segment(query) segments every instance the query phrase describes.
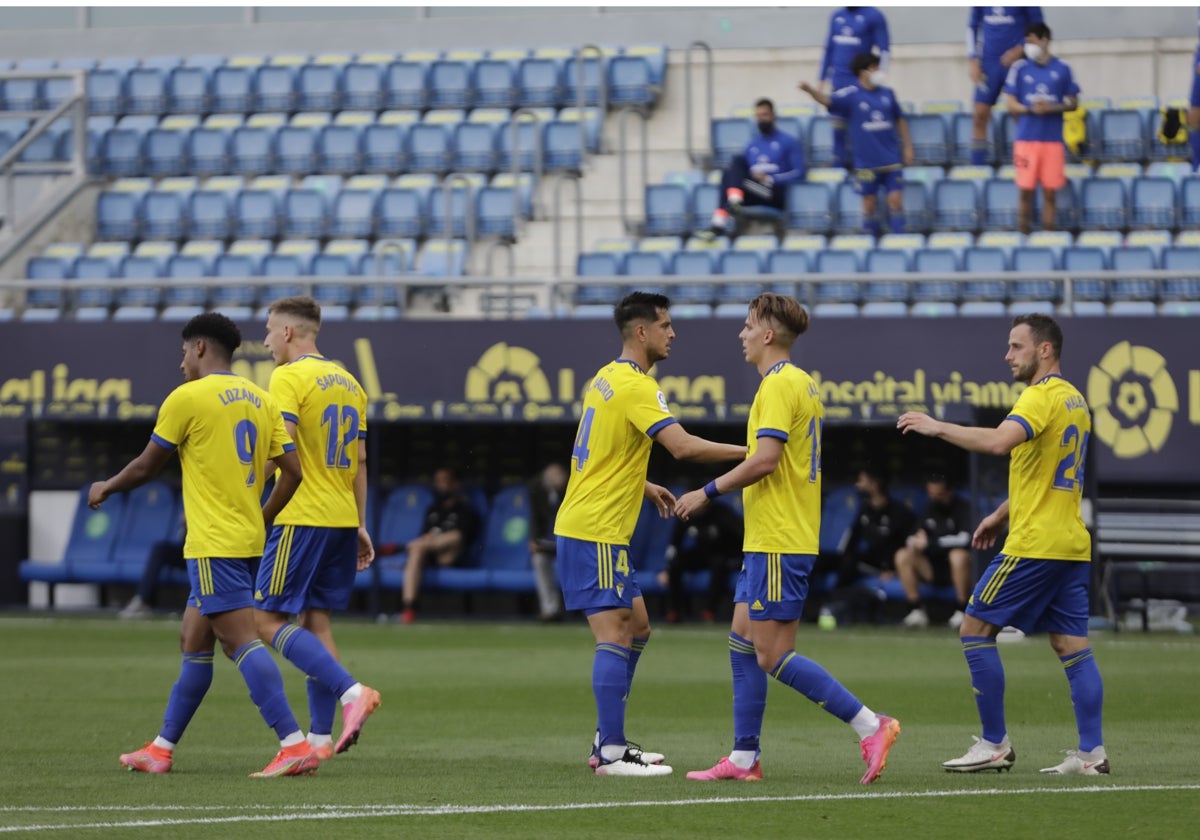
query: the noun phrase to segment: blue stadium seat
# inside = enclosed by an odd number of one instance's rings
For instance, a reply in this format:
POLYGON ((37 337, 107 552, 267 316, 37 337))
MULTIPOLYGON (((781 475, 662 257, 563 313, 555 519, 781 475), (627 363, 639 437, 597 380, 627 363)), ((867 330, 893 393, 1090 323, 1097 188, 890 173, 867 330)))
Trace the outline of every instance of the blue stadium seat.
POLYGON ((385 97, 383 85, 383 69, 380 65, 364 63, 350 63, 342 69, 339 91, 341 107, 347 109, 380 110, 385 106, 385 97))
POLYGON ((144 132, 141 128, 115 126, 105 132, 100 142, 99 161, 102 173, 110 176, 133 175, 140 174, 144 168, 143 148, 144 132))
POLYGON ((703 276, 715 274, 715 263, 712 252, 706 251, 685 251, 676 251, 669 256, 669 273, 682 276, 703 276))
POLYGON ((240 66, 220 66, 212 71, 210 80, 211 110, 217 112, 247 113, 253 110, 252 82, 254 69, 240 66))
MULTIPOLYGON (((830 233, 832 225, 832 215, 830 209, 830 192, 826 184, 817 182, 798 181, 789 184, 787 201, 789 229, 824 234, 830 233)), ((708 217, 697 217, 698 221, 708 217)))
POLYGON ((369 238, 372 234, 377 194, 371 191, 356 189, 345 189, 334 200, 329 228, 329 234, 336 237, 369 238))
MULTIPOLYGON (((745 275, 758 274, 763 271, 763 257, 758 251, 742 250, 729 250, 716 253, 716 272, 723 275, 745 275)), ((782 268, 782 262, 777 264, 782 268)))
POLYGON ((466 171, 491 172, 496 169, 498 157, 496 149, 496 124, 480 122, 463 122, 453 127, 452 140, 452 169, 466 171))
POLYGON ((529 549, 529 492, 523 484, 501 489, 492 499, 483 528, 481 566, 486 572, 489 587, 498 591, 511 592, 532 592, 536 590, 529 549))
POLYGON ((195 174, 222 174, 230 171, 230 159, 228 151, 229 134, 225 129, 202 127, 195 128, 189 133, 187 143, 187 156, 191 164, 191 172, 195 174))
MULTIPOLYGON (((576 54, 566 60, 563 66, 562 80, 563 86, 563 101, 567 103, 579 104, 578 75, 581 68, 583 75, 584 106, 594 106, 599 104, 599 95, 601 75, 607 72, 607 66, 616 56, 600 55, 593 51, 583 54, 576 54)), ((611 103, 611 91, 607 91, 611 103)))
POLYGON ((720 205, 720 186, 712 183, 700 183, 692 187, 689 209, 694 223, 701 226, 708 223, 713 213, 720 205))
MULTIPOLYGON (((101 257, 82 256, 77 258, 72 269, 73 279, 77 281, 108 281, 116 275, 115 267, 108 259, 101 257)), ((79 308, 84 307, 109 307, 113 302, 113 293, 110 285, 106 284, 98 287, 73 289, 75 306, 79 308)))
POLYGON ((107 581, 116 573, 112 557, 113 546, 121 523, 127 500, 127 494, 115 494, 105 504, 103 510, 92 510, 87 503, 87 487, 80 491, 61 563, 52 564, 30 560, 20 563, 19 572, 23 579, 48 580, 56 582, 64 580, 86 580, 107 581), (50 566, 50 578, 44 577, 45 571, 39 571, 39 566, 50 566))
POLYGON ((142 194, 107 190, 98 195, 96 208, 97 234, 100 239, 135 239, 140 236, 142 217, 141 210, 142 194))
POLYGON ((231 217, 229 196, 222 191, 202 189, 193 193, 188 197, 187 208, 187 232, 189 237, 211 239, 226 239, 232 236, 233 222, 231 217))
POLYGON ((509 240, 516 239, 519 214, 519 204, 516 200, 514 188, 489 185, 477 190, 475 196, 476 233, 480 236, 495 236, 509 240))
POLYGON ((184 238, 186 234, 185 196, 177 192, 167 192, 155 190, 146 194, 142 203, 142 222, 141 235, 149 239, 166 240, 178 240, 184 238))
MULTIPOLYGON (((364 142, 364 131, 357 126, 332 124, 319 129, 316 142, 316 160, 314 171, 325 173, 354 173, 361 170, 372 171, 381 171, 379 167, 366 165, 360 147, 364 142)), ((390 168, 399 168, 403 158, 399 150, 400 134, 394 126, 370 126, 369 129, 377 130, 381 135, 396 141, 396 152, 388 161, 390 168)))
MULTIPOLYGON (((160 68, 142 66, 128 71, 125 80, 125 112, 136 114, 159 114, 168 110, 168 71, 160 68)), ((199 112, 205 103, 205 77, 202 71, 193 71, 198 79, 185 74, 175 100, 175 104, 182 105, 195 101, 192 92, 195 82, 199 80, 199 107, 192 109, 181 107, 171 109, 180 113, 192 110, 199 112)))
POLYGON ((985 182, 983 188, 983 227, 987 230, 1012 230, 1016 228, 1018 200, 1019 192, 1014 181, 1004 179, 992 178, 985 182))
POLYGON ((316 152, 317 134, 313 127, 291 125, 280 128, 275 134, 276 172, 303 176, 317 171, 317 156, 316 152))
POLYGON ((1100 112, 1097 121, 1099 140, 1097 145, 1100 159, 1107 161, 1139 161, 1146 158, 1146 126, 1141 114, 1137 110, 1109 109, 1100 112))
MULTIPOLYGON (((1113 302, 1152 301, 1158 296, 1157 285, 1154 280, 1135 276, 1113 280, 1109 296, 1113 302)), ((1113 251, 1111 255, 1112 269, 1124 272, 1150 272, 1158 269, 1158 260, 1153 250, 1147 247, 1123 247, 1113 251)), ((1094 299, 1088 296, 1088 289, 1080 289, 1080 281, 1076 281, 1076 299, 1094 299)))
POLYGON ((204 306, 207 294, 205 287, 187 285, 185 280, 205 277, 209 275, 208 264, 204 258, 196 256, 180 255, 171 258, 167 263, 166 276, 173 281, 167 285, 163 302, 167 306, 204 306))
POLYGON ((833 231, 840 233, 861 233, 863 228, 862 198, 856 191, 853 183, 846 181, 837 184, 833 191, 831 208, 833 212, 833 231))
MULTIPOLYGON (((428 86, 428 66, 423 63, 403 61, 396 61, 386 67, 382 84, 384 107, 394 109, 424 109, 429 107, 428 86)), ((371 107, 356 104, 351 107, 371 107)))
MULTIPOLYGON (((971 163, 973 124, 973 115, 968 112, 950 114, 950 137, 953 145, 952 158, 952 165, 966 165, 971 163)), ((995 122, 989 122, 987 133, 987 149, 985 161, 989 166, 997 161, 995 143, 995 122)))
POLYGON ((228 149, 232 165, 232 171, 247 176, 274 172, 276 168, 274 141, 276 130, 272 128, 243 126, 233 130, 230 136, 228 149))
POLYGON ((452 162, 451 134, 445 125, 422 123, 410 127, 407 135, 405 149, 409 171, 442 174, 450 170, 452 162))
POLYGON ((263 256, 257 255, 226 253, 217 258, 214 269, 215 276, 239 281, 228 285, 214 287, 212 303, 214 307, 245 306, 254 306, 257 301, 257 291, 252 282, 246 282, 260 275, 263 256))
MULTIPOLYGON (((403 546, 423 532, 425 513, 433 501, 433 492, 424 485, 412 484, 395 487, 387 496, 379 512, 379 525, 376 540, 380 545, 389 544, 403 546)), ((404 553, 387 556, 380 556, 370 568, 358 574, 355 586, 361 589, 377 585, 387 589, 399 590, 403 583, 403 571, 407 559, 404 553)))
MULTIPOLYGON (((906 219, 905 224, 906 233, 921 234, 928 232, 932 223, 932 211, 929 188, 926 184, 918 181, 910 181, 906 179, 903 185, 903 206, 906 219)), ((885 206, 887 202, 879 202, 885 206)))
POLYGON ((377 232, 379 236, 398 237, 421 237, 425 235, 426 202, 423 194, 418 190, 403 188, 388 188, 381 193, 377 210, 377 232))
MULTIPOLYGON (((865 285, 862 297, 864 315, 886 315, 903 316, 909 297, 909 284, 903 282, 870 280, 865 285)), ((878 250, 867 251, 865 269, 868 274, 903 274, 909 271, 910 264, 907 254, 900 250, 878 250)))
POLYGON ((499 169, 504 170, 511 170, 513 165, 513 156, 516 155, 520 171, 530 171, 535 168, 537 151, 540 147, 542 121, 523 118, 519 118, 499 128, 497 136, 497 148, 499 156, 499 169), (513 145, 513 127, 514 123, 516 127, 516 146, 513 145))
POLYGON ((342 105, 342 67, 338 64, 323 64, 319 63, 300 66, 297 71, 295 81, 296 107, 300 110, 322 111, 331 112, 340 110, 342 105))
POLYGON ((472 191, 459 183, 452 187, 446 186, 437 188, 431 193, 427 207, 429 215, 427 232, 431 236, 447 236, 447 199, 450 203, 449 214, 449 236, 458 239, 466 237, 468 228, 468 214, 473 214, 472 199, 472 191))
POLYGON ((563 104, 575 104, 564 102, 561 68, 557 62, 551 59, 530 57, 521 61, 517 68, 515 80, 517 91, 517 105, 521 107, 556 106, 563 104))
POLYGON ((243 237, 274 239, 281 234, 280 216, 277 199, 273 191, 248 189, 238 193, 234 200, 233 211, 237 234, 243 237))
MULTIPOLYGON (((322 253, 313 257, 309 272, 313 277, 343 278, 357 274, 358 261, 349 255, 322 253)), ((354 289, 344 283, 314 283, 313 296, 321 306, 348 306, 353 303, 354 289)))
POLYGON ((649 62, 645 58, 638 56, 622 55, 610 59, 607 68, 608 98, 613 107, 632 106, 650 107, 654 105, 661 88, 660 83, 655 81, 654 74, 649 62))
POLYGON ((1107 230, 1122 229, 1127 225, 1126 211, 1126 191, 1121 181, 1114 178, 1102 178, 1092 177, 1084 180, 1081 193, 1082 223, 1083 228, 1107 230))
POLYGON ((181 518, 179 502, 174 491, 164 482, 158 480, 149 482, 126 494, 126 503, 111 550, 111 560, 116 568, 116 579, 130 584, 140 581, 148 556, 155 543, 173 538, 179 531, 181 518))
POLYGON ((124 90, 126 74, 124 70, 112 68, 98 68, 87 72, 86 87, 89 114, 120 114, 125 112, 126 105, 124 90))
POLYGON ((1200 226, 1200 177, 1186 177, 1180 184, 1180 224, 1184 227, 1195 227, 1200 226))
MULTIPOLYGON (((166 111, 170 113, 207 113, 212 105, 210 72, 203 67, 181 66, 167 72, 164 88, 166 111)), ((157 99, 152 74, 143 79, 136 72, 130 76, 130 100, 133 113, 157 113, 162 110, 161 101, 157 99), (140 99, 134 97, 134 82, 143 88, 140 99)))
POLYGON ((1079 272, 1085 273, 1082 277, 1075 276, 1071 277, 1073 298, 1078 301, 1104 301, 1108 299, 1108 293, 1105 281, 1086 277, 1087 272, 1108 270, 1109 266, 1105 252, 1099 248, 1072 246, 1063 249, 1061 261, 1062 270, 1074 273, 1079 272))
POLYGON ((625 255, 621 263, 620 273, 625 276, 644 277, 661 277, 667 273, 666 261, 660 252, 630 252, 625 255))
POLYGON ((691 231, 693 223, 689 210, 689 192, 684 186, 677 184, 652 184, 645 187, 645 221, 644 234, 649 235, 684 235, 691 231))
POLYGON ((296 109, 297 101, 295 86, 295 73, 290 66, 264 65, 254 70, 251 91, 251 110, 285 112, 296 109))
POLYGON ((810 167, 829 167, 840 166, 841 162, 834 159, 832 136, 832 127, 830 118, 824 114, 812 118, 808 123, 807 135, 808 163, 810 167))
MULTIPOLYGON (((580 277, 608 277, 620 274, 621 254, 610 252, 586 252, 578 255, 576 266, 576 275, 580 277)), ((580 300, 577 302, 586 303, 608 302, 609 301, 586 300, 580 300)), ((617 301, 615 288, 612 292, 612 303, 617 301)))
MULTIPOLYGON (((720 168, 728 166, 733 156, 743 153, 746 146, 754 135, 754 125, 745 117, 727 117, 725 118, 714 118, 711 123, 710 136, 715 164, 720 168)), ((815 161, 810 161, 810 165, 816 165, 815 161)))
POLYGON ((1200 301, 1200 247, 1184 246, 1174 246, 1163 250, 1162 269, 1169 271, 1195 271, 1194 276, 1181 279, 1167 279, 1162 281, 1161 290, 1163 300, 1176 301, 1200 301))
POLYGON ((474 104, 474 88, 472 82, 474 67, 474 61, 438 60, 430 65, 428 78, 429 92, 429 108, 471 108, 474 104))
POLYGON ((283 225, 282 232, 286 238, 321 238, 325 236, 327 221, 327 209, 324 193, 314 189, 290 189, 285 194, 282 207, 283 225))
POLYGON ((957 230, 973 231, 979 228, 979 200, 975 183, 967 180, 941 180, 934 185, 934 211, 933 230, 957 230))
POLYGON ((460 241, 432 240, 425 243, 418 256, 415 273, 424 276, 440 277, 445 276, 460 276, 464 273, 466 260, 467 243, 460 241))
POLYGON ((1132 190, 1132 213, 1131 224, 1138 227, 1161 228, 1175 228, 1177 221, 1177 206, 1175 184, 1171 179, 1162 177, 1144 177, 1134 180, 1132 190))
POLYGON ((515 107, 517 92, 514 76, 514 67, 508 62, 503 60, 485 59, 475 63, 472 86, 475 92, 475 99, 474 103, 476 107, 496 107, 510 109, 515 107))
POLYGON ((946 123, 939 114, 909 114, 906 118, 915 158, 914 163, 918 165, 943 166, 950 164, 950 152, 947 140, 947 128, 946 123))
POLYGON ((810 272, 811 266, 809 255, 805 251, 795 250, 774 250, 767 255, 766 262, 764 269, 766 274, 800 277, 810 272))
POLYGON ((577 123, 554 120, 545 124, 542 130, 543 166, 546 171, 562 171, 581 172, 584 154, 584 138, 577 123))

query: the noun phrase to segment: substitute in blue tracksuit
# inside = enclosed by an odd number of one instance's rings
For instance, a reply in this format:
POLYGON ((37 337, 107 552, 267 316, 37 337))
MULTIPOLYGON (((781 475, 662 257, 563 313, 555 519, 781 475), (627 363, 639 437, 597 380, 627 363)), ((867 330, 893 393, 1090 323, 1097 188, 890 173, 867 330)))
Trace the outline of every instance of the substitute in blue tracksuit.
POLYGON ((1003 90, 1009 69, 1014 62, 1022 58, 1027 25, 1043 22, 1041 7, 971 7, 967 36, 967 52, 970 63, 970 78, 975 86, 971 154, 971 163, 978 166, 987 163, 987 131, 992 109, 1003 90))
MULTIPOLYGON (((1189 108, 1187 116, 1188 134, 1189 142, 1191 163, 1194 171, 1200 170, 1200 45, 1198 45, 1191 67, 1189 108)), ((1198 13, 1198 30, 1200 30, 1200 13, 1198 13)))
MULTIPOLYGON (((879 55, 882 71, 886 72, 890 45, 890 40, 886 19, 880 10, 874 7, 844 7, 834 12, 831 18, 819 74, 823 90, 832 91, 857 83, 857 78, 850 66, 855 56, 865 52, 879 55)), ((849 162, 846 152, 846 125, 840 118, 834 116, 832 120, 833 138, 833 151, 835 164, 848 166, 849 162)))
POLYGON ((853 158, 855 190, 862 196, 863 225, 866 232, 878 236, 883 232, 876 216, 879 192, 886 193, 891 232, 904 233, 906 223, 903 204, 903 167, 914 159, 907 123, 894 90, 883 85, 879 57, 870 53, 860 53, 850 64, 857 77, 856 83, 827 94, 806 82, 800 82, 799 87, 828 109, 831 115, 837 115, 846 121, 850 136, 853 158))
POLYGON ((752 138, 741 155, 735 155, 722 175, 721 206, 714 211, 711 223, 712 232, 719 234, 734 234, 736 227, 733 216, 744 206, 766 206, 785 211, 788 187, 793 182, 803 179, 807 171, 802 149, 797 139, 776 128, 774 107, 771 100, 762 97, 755 104, 755 115, 758 134, 752 138))

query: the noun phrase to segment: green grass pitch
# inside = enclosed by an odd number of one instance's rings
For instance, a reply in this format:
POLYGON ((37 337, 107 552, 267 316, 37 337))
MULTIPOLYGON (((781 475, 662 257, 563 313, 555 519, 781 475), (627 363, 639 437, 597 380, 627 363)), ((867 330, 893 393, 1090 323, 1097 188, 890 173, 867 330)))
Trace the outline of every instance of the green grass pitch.
MULTIPOLYGON (((900 718, 904 730, 881 780, 864 789, 858 747, 851 730, 783 686, 771 684, 764 735, 764 782, 689 783, 683 773, 709 766, 731 747, 730 683, 724 627, 659 628, 643 656, 628 707, 628 737, 667 754, 676 774, 662 779, 597 778, 584 765, 594 724, 590 683, 592 641, 582 621, 547 628, 530 624, 429 622, 405 628, 344 620, 336 632, 350 671, 382 692, 384 701, 356 747, 307 779, 247 779, 273 756, 277 744, 254 710, 233 664, 219 657, 211 691, 180 745, 172 774, 153 777, 120 769, 116 757, 153 737, 178 666, 176 624, 166 619, 127 624, 108 617, 0 617, 0 704, 9 718, 0 761, 0 834, 45 837, 329 837, 658 838, 1076 838, 1120 837, 1193 838, 1200 834, 1199 638, 1127 632, 1093 639, 1106 686, 1105 731, 1113 773, 1109 778, 1056 778, 1037 774, 1076 743, 1067 683, 1044 637, 1001 647, 1008 679, 1009 729, 1019 760, 1010 774, 947 775, 939 763, 964 752, 979 729, 958 639, 949 630, 907 631, 897 628, 801 629, 798 650, 819 660, 869 706, 900 718)), ((302 677, 281 659, 287 690, 303 726, 308 722, 302 677)))

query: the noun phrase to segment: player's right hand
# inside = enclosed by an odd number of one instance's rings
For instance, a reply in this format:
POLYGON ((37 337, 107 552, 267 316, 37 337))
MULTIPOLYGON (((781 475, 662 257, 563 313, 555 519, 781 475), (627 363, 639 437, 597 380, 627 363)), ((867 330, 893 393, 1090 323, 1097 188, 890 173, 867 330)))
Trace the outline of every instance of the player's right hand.
POLYGON ((983 81, 984 77, 980 60, 978 58, 969 60, 969 77, 973 84, 977 86, 983 81))
POLYGON ((985 550, 992 548, 1004 525, 1004 521, 993 514, 989 514, 981 522, 973 534, 972 543, 973 548, 985 550))
POLYGON ((106 482, 100 481, 92 484, 89 489, 88 496, 88 504, 91 509, 98 509, 103 502, 108 498, 109 494, 106 489, 106 482))

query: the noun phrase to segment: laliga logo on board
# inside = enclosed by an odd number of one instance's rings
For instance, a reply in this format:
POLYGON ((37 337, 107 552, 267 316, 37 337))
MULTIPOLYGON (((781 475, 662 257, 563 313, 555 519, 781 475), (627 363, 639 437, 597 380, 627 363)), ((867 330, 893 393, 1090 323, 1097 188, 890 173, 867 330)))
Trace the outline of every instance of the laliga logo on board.
POLYGON ((528 401, 542 403, 552 401, 550 384, 541 369, 538 356, 525 348, 513 346, 500 342, 487 349, 467 374, 465 385, 466 400, 473 402, 515 402, 528 401))
POLYGON ((1094 412, 1093 429, 1098 438, 1109 446, 1118 458, 1130 459, 1161 450, 1169 437, 1174 413, 1180 408, 1176 386, 1167 370, 1165 358, 1155 350, 1125 341, 1110 348, 1088 375, 1087 399, 1094 412))

